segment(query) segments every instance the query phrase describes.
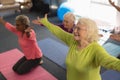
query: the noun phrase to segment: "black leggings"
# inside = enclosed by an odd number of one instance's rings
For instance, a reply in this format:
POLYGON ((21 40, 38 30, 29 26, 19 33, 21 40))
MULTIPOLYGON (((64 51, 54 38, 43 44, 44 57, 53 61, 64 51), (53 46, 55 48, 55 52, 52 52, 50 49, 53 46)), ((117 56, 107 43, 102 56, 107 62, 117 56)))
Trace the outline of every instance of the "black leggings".
POLYGON ((13 70, 17 73, 20 74, 24 74, 29 72, 30 70, 38 65, 39 65, 39 63, 41 60, 41 58, 33 59, 29 60, 28 61, 24 55, 19 61, 18 59, 18 62, 13 66, 13 70))

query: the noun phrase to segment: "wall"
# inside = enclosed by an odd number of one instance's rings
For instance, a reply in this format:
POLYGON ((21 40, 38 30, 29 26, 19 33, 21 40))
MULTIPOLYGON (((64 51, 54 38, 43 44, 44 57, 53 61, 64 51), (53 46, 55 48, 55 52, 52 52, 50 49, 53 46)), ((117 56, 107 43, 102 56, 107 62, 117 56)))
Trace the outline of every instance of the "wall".
MULTIPOLYGON (((117 11, 116 20, 116 25, 120 26, 120 12, 116 10, 117 11)), ((118 5, 120 8, 120 0, 118 1, 118 5)))
MULTIPOLYGON (((75 9, 75 14, 79 15, 80 16, 85 16, 89 17, 93 19, 100 20, 104 22, 106 22, 106 24, 115 25, 120 25, 120 12, 117 11, 113 6, 100 4, 96 3, 91 3, 91 0, 57 0, 59 1, 59 5, 60 4, 65 1, 69 1, 73 2, 69 5, 73 6, 71 7, 75 9)), ((119 6, 120 4, 120 0, 117 1, 119 1, 118 4, 119 6)))

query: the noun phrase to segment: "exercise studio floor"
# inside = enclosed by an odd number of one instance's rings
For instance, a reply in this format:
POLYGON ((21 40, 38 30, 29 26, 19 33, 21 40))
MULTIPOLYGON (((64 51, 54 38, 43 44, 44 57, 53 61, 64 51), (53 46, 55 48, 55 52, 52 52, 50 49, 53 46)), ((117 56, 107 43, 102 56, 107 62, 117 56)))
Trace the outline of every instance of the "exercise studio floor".
MULTIPOLYGON (((66 80, 66 70, 65 59, 68 49, 68 47, 62 42, 49 32, 47 28, 43 26, 33 24, 32 22, 31 25, 35 31, 36 33, 37 41, 39 46, 43 52, 43 59, 44 63, 36 68, 34 71, 29 74, 22 76, 21 76, 14 74, 11 68, 12 66, 18 58, 20 58, 22 52, 18 44, 17 40, 17 36, 5 29, 6 28, 2 25, 0 25, 0 71, 1 72, 5 74, 3 75, 0 72, 0 77, 1 79, 1 76, 5 76, 6 78, 10 78, 7 80, 17 80, 15 79, 24 80, 47 80, 48 77, 48 80, 66 80), (32 73, 32 78, 31 76, 32 73), (19 53, 21 54, 18 54, 19 53)), ((9 22, 13 24, 15 24, 15 17, 18 15, 22 14, 27 15, 30 19, 31 21, 35 19, 39 16, 39 17, 43 17, 44 16, 39 13, 35 12, 23 11, 21 14, 20 12, 14 13, 12 12, 0 13, 0 16, 3 16, 4 19, 9 22)), ((107 43, 106 40, 102 39, 102 46, 112 55, 116 57, 119 55, 120 55, 120 43, 116 41, 110 40, 112 39, 107 39, 107 43), (103 42, 106 42, 104 45, 103 42)), ((101 74, 102 80, 120 80, 120 72, 118 72, 111 70, 107 70, 104 68, 101 69, 101 74)), ((58 18, 54 12, 52 12, 51 15, 48 16, 49 21, 55 24, 57 24, 61 23, 61 22, 58 18)))
MULTIPOLYGON (((21 50, 18 44, 17 40, 17 36, 5 29, 4 26, 0 25, 0 53, 3 54, 4 54, 4 52, 16 49, 18 49, 20 52, 21 50)), ((63 69, 63 67, 59 65, 48 57, 44 56, 43 59, 44 63, 41 65, 40 66, 49 73, 57 79, 60 80, 66 80, 66 72, 64 67, 63 69)), ((67 47, 65 45, 54 36, 44 27, 37 25, 31 23, 31 26, 32 24, 34 30, 35 30, 37 37, 37 41, 40 43, 45 40, 48 39, 52 40, 53 43, 54 41, 62 46, 63 46, 67 47)), ((13 24, 15 24, 15 17, 20 14, 24 14, 28 16, 29 16, 30 20, 36 19, 39 15, 41 17, 43 16, 38 13, 30 12, 29 13, 26 11, 21 13, 17 13, 13 14, 15 13, 7 14, 3 15, 4 14, 0 14, 1 17, 1 15, 3 16, 5 20, 13 24)), ((60 23, 60 22, 56 16, 52 15, 53 16, 49 16, 49 20, 54 23, 56 24, 60 23)), ((6 57, 4 56, 4 58, 8 58, 6 57)), ((10 13, 9 11, 8 13, 10 13)), ((54 46, 56 46, 55 44, 54 46)), ((38 75, 40 75, 39 73, 38 75)), ((40 80, 39 78, 38 80, 40 80)))

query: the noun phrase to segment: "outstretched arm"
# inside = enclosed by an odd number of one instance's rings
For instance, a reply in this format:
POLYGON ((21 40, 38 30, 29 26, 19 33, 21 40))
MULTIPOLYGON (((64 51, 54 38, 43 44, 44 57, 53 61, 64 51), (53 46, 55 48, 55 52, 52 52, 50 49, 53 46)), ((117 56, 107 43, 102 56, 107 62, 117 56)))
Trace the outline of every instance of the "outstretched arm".
POLYGON ((37 23, 42 24, 52 33, 57 37, 67 44, 68 45, 72 44, 70 42, 71 39, 72 41, 73 35, 67 32, 66 32, 56 25, 52 23, 49 21, 48 22, 47 14, 44 14, 46 15, 42 18, 39 18, 38 16, 37 21, 38 19, 37 23))
POLYGON ((7 29, 12 32, 17 34, 17 30, 16 30, 15 26, 6 21, 1 17, 0 18, 0 24, 1 24, 7 29))
POLYGON ((0 24, 5 25, 6 21, 0 16, 0 24))
POLYGON ((115 3, 110 0, 109 1, 109 3, 114 7, 120 12, 120 7, 116 5, 115 4, 115 3))
MULTIPOLYGON (((40 20, 39 22, 40 18, 38 16, 37 19, 33 20, 32 19, 32 23, 39 25, 44 26, 41 22, 40 24, 40 20)), ((47 15, 47 14, 46 13, 46 15, 47 15)))

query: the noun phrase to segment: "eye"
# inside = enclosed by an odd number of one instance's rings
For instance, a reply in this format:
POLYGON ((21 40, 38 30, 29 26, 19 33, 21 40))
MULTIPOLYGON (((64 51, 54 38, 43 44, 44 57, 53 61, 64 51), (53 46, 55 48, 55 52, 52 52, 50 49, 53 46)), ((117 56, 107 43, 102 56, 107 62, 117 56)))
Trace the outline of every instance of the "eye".
POLYGON ((74 31, 75 29, 80 30, 80 28, 78 27, 74 27, 74 31))
POLYGON ((82 29, 78 27, 77 28, 78 31, 82 29))
POLYGON ((16 26, 20 26, 22 24, 16 24, 16 26))

